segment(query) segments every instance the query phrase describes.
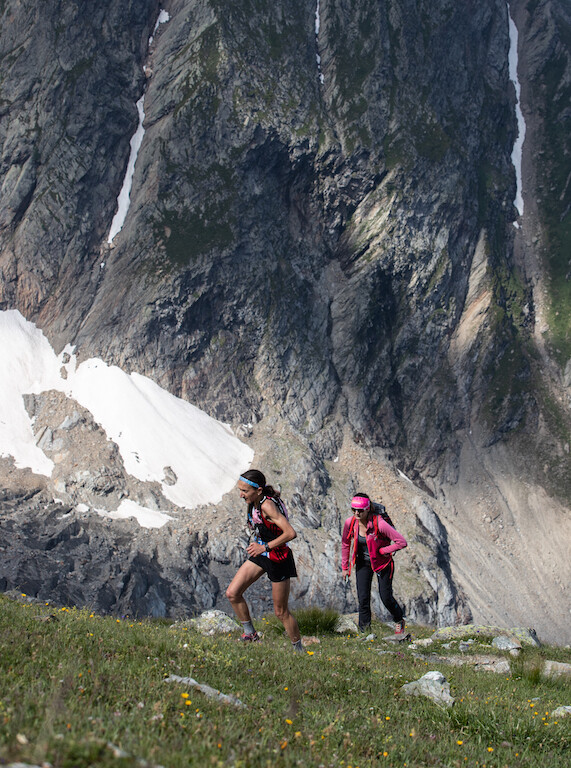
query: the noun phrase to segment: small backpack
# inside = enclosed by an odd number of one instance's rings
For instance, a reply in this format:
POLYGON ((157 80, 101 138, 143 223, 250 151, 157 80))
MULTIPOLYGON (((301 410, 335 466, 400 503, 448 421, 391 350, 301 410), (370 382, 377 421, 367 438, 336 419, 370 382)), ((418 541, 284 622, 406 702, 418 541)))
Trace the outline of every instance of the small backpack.
MULTIPOLYGON (((374 535, 379 536, 378 523, 378 516, 380 516, 394 529, 394 525, 384 505, 375 502, 371 502, 371 506, 374 513, 373 516, 373 521, 374 535)), ((353 535, 354 528, 357 518, 353 517, 348 534, 349 538, 353 535)))
POLYGON ((391 527, 395 527, 384 505, 376 502, 372 502, 372 506, 374 511, 378 513, 391 527))
MULTIPOLYGON (((279 497, 268 496, 268 498, 274 502, 278 508, 280 512, 284 515, 287 520, 289 520, 289 515, 284 501, 279 497)), ((247 517, 247 521, 248 527, 252 529, 254 528, 253 515, 253 511, 254 507, 252 503, 248 506, 247 517)))
POLYGON ((281 513, 285 516, 285 518, 289 520, 289 516, 288 511, 284 502, 281 497, 269 497, 276 505, 281 513))

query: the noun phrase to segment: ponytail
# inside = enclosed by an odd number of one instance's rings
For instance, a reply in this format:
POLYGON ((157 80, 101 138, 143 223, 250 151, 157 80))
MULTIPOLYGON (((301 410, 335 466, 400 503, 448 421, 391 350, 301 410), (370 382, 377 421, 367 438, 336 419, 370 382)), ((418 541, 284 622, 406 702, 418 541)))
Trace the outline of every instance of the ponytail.
POLYGON ((281 492, 270 485, 266 485, 266 477, 261 471, 254 469, 250 469, 240 475, 240 479, 241 479, 254 487, 260 488, 266 497, 280 498, 281 492))

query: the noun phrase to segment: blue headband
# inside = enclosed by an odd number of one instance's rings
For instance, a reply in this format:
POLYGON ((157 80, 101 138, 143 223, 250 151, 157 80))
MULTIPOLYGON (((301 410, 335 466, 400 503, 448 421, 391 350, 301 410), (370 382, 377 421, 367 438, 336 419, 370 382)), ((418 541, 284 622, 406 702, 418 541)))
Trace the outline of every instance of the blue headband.
POLYGON ((260 488, 261 486, 253 481, 250 480, 240 475, 239 480, 240 480, 255 488, 260 488))

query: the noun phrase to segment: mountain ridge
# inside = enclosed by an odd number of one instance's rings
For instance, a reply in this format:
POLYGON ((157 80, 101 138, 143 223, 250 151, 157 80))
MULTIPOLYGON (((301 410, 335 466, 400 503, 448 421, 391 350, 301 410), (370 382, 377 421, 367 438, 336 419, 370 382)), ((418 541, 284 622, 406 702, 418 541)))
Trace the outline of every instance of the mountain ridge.
MULTIPOLYGON (((80 361, 91 356, 139 373, 212 415, 244 433, 259 466, 279 475, 285 492, 298 500, 300 525, 332 551, 351 491, 366 484, 391 502, 397 468, 410 511, 428 502, 448 533, 450 571, 460 620, 466 603, 485 621, 488 612, 520 614, 510 597, 524 595, 532 615, 568 623, 569 595, 556 581, 568 572, 569 509, 569 335, 565 270, 569 153, 566 134, 552 127, 564 122, 569 67, 568 10, 556 0, 510 3, 518 28, 522 110, 528 131, 523 152, 524 216, 514 209, 516 183, 511 154, 516 136, 515 97, 508 70, 508 5, 502 0, 487 0, 474 7, 449 3, 321 1, 317 40, 314 7, 306 3, 150 2, 120 5, 109 0, 89 7, 6 3, 2 14, 0 53, 4 62, 0 226, 0 309, 18 309, 45 332, 57 353, 72 343, 80 361), (137 121, 136 101, 145 93, 145 132, 135 168, 128 216, 110 246, 106 241, 137 121), (376 469, 365 472, 358 461, 339 470, 339 454, 354 449, 376 469), (520 582, 531 560, 540 573, 541 591, 535 594, 520 582), (148 43, 161 7, 170 14, 148 43), (486 606, 486 590, 493 584, 499 607, 486 606), (557 565, 558 574, 545 567, 535 548, 557 565), (543 592, 558 596, 557 606, 543 606, 543 592), (512 543, 518 567, 503 557, 512 543), (525 527, 533 532, 533 543, 521 540, 525 527), (465 545, 463 526, 474 538, 465 545), (544 175, 556 191, 540 184, 544 175)), ((438 616, 436 591, 429 599, 431 616, 438 616)), ((305 594, 319 593, 315 577, 305 594)), ((327 588, 335 595, 333 570, 327 588)))

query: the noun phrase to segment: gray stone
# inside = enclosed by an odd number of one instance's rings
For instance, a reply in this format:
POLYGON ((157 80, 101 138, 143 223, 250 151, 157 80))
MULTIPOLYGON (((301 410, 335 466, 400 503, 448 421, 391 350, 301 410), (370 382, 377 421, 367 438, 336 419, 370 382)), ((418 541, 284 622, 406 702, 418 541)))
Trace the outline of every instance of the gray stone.
POLYGON ((383 638, 384 642, 396 645, 406 643, 411 643, 411 635, 407 633, 408 634, 392 635, 386 636, 383 638))
POLYGON ((498 636, 502 633, 515 643, 536 647, 539 647, 540 643, 534 629, 516 628, 507 629, 489 625, 466 624, 466 625, 442 627, 434 631, 433 640, 466 639, 470 640, 480 639, 498 636))
POLYGON ((493 646, 501 650, 511 651, 514 650, 521 650, 521 643, 513 638, 501 635, 493 638, 492 643, 493 646))
POLYGON ((359 635, 359 629, 357 625, 353 619, 350 616, 342 615, 338 617, 338 618, 335 624, 334 631, 339 634, 359 635))
POLYGON ((402 686, 401 690, 405 695, 424 696, 430 699, 440 706, 449 707, 454 704, 454 699, 450 694, 450 686, 443 674, 438 671, 430 671, 417 680, 402 686))
POLYGON ((434 642, 432 638, 423 638, 419 639, 415 639, 414 644, 417 646, 423 647, 427 647, 433 644, 433 642, 434 642))
POLYGON ((234 633, 241 630, 240 625, 220 610, 210 610, 204 612, 197 618, 190 619, 189 624, 201 634, 208 636, 212 636, 218 634, 223 634, 234 633))
POLYGON ((191 677, 184 677, 176 675, 171 675, 165 679, 165 682, 179 683, 193 688, 199 691, 208 697, 225 704, 229 704, 238 708, 246 708, 241 700, 235 696, 222 693, 208 685, 200 683, 191 677))
POLYGON ((421 654, 415 653, 416 657, 428 663, 441 663, 448 664, 452 666, 471 666, 480 671, 489 671, 501 674, 510 674, 510 665, 508 661, 501 657, 478 654, 445 656, 437 654, 429 654, 427 657, 421 654))
POLYGON ((547 677, 553 677, 555 678, 560 677, 571 678, 571 664, 549 660, 545 660, 543 668, 543 675, 547 677))

